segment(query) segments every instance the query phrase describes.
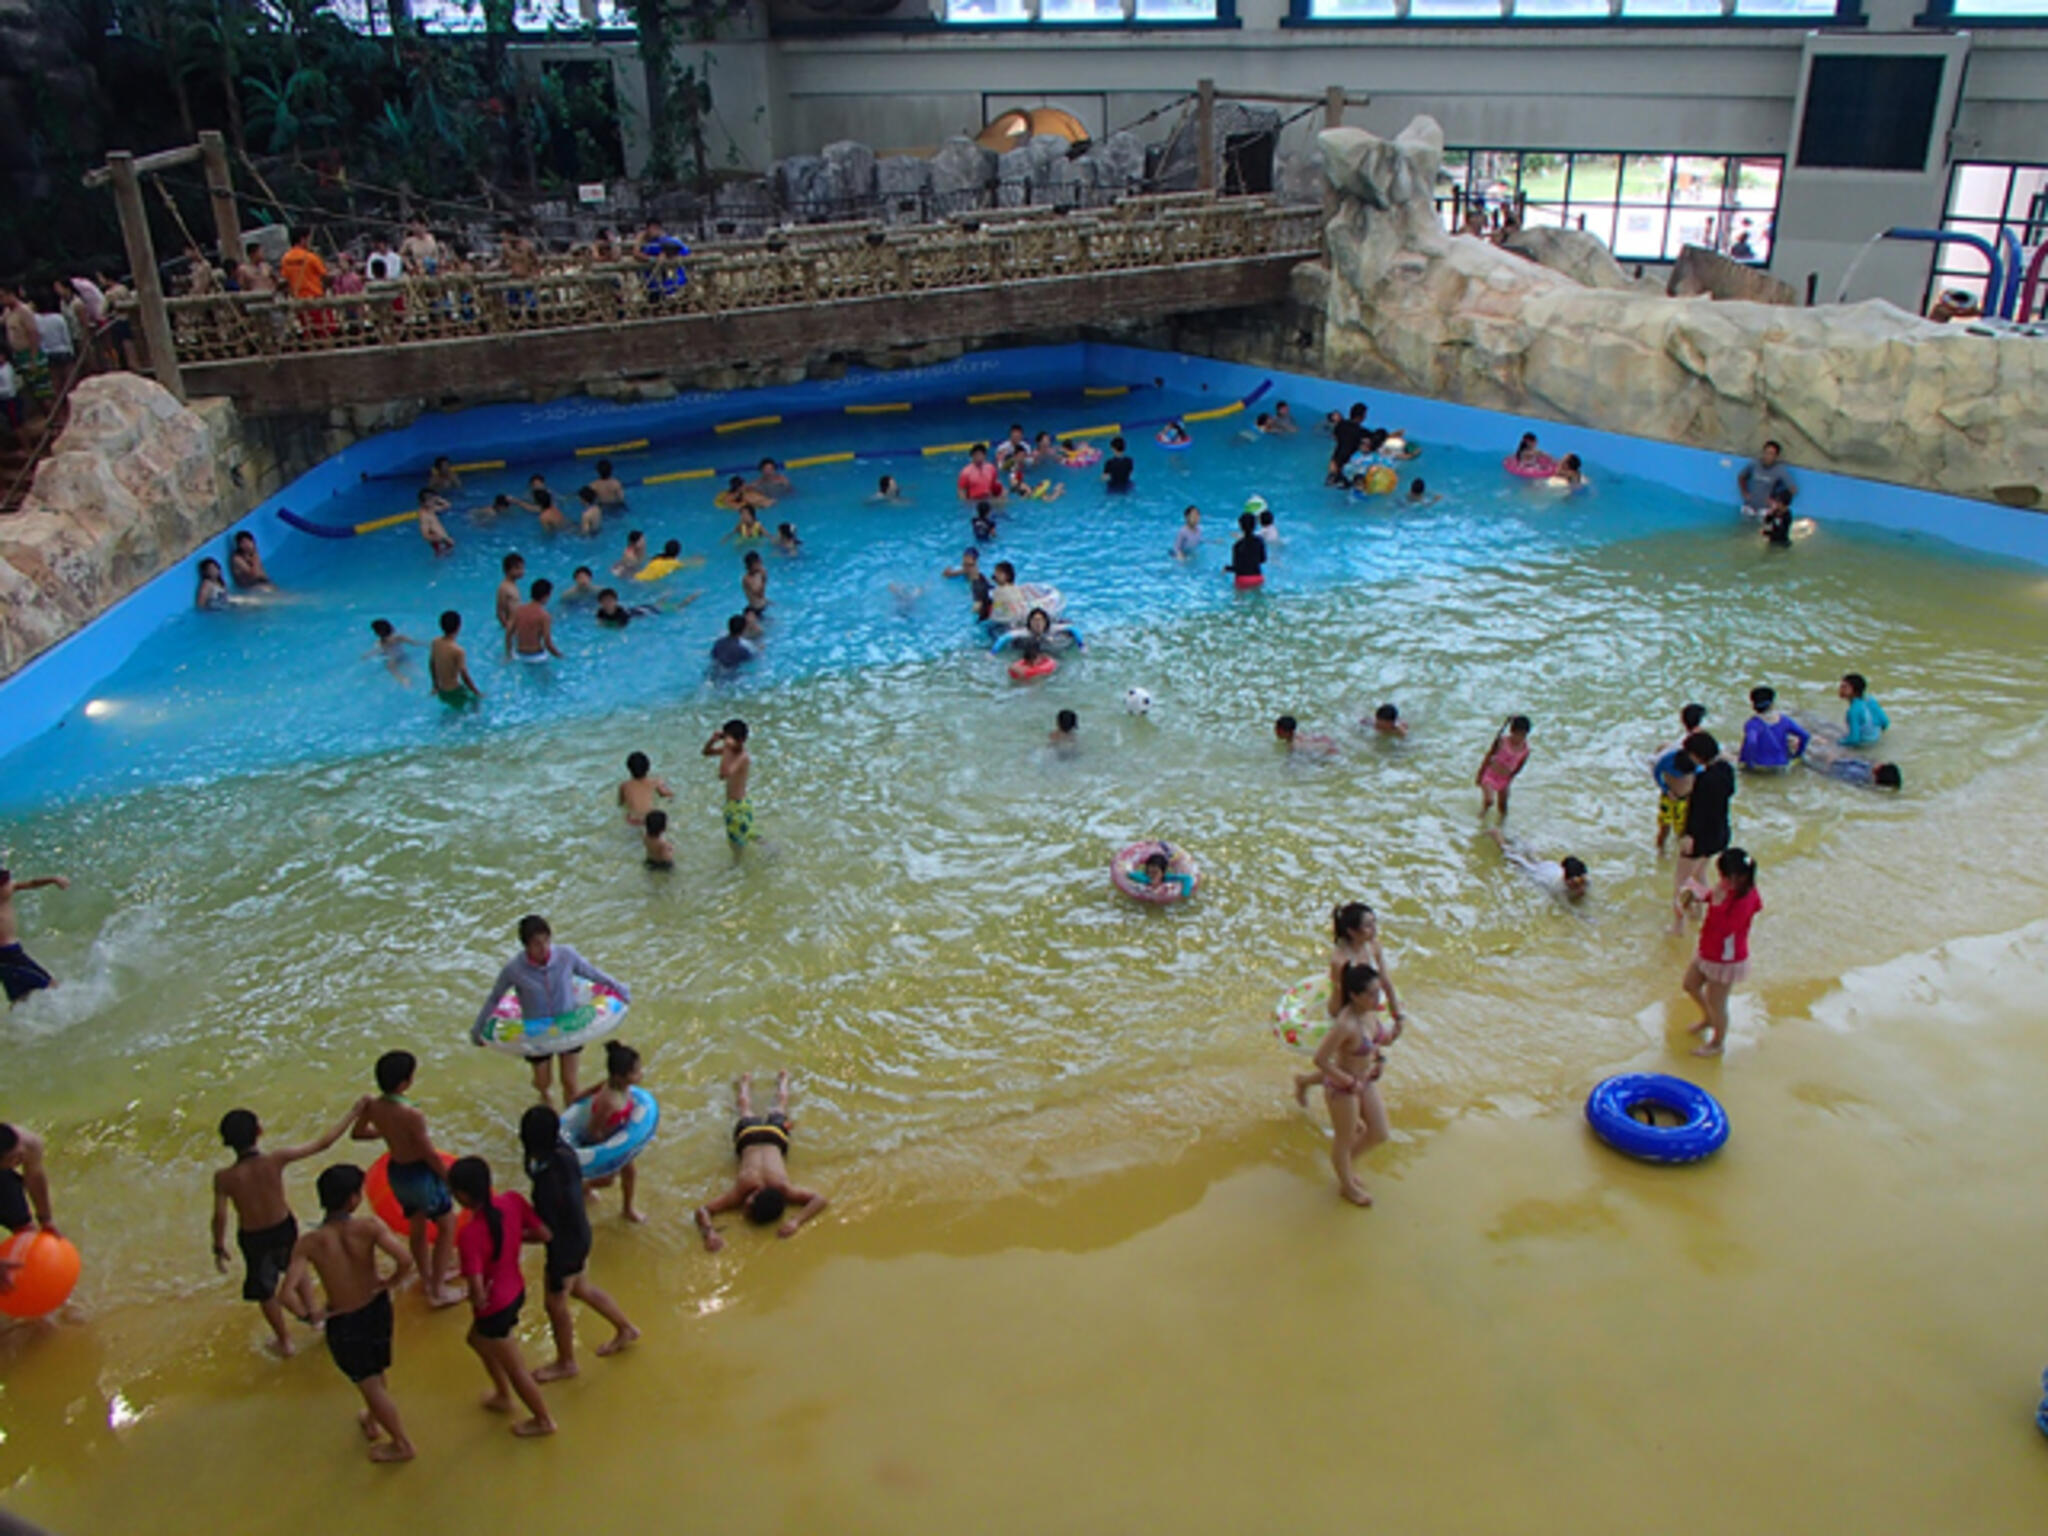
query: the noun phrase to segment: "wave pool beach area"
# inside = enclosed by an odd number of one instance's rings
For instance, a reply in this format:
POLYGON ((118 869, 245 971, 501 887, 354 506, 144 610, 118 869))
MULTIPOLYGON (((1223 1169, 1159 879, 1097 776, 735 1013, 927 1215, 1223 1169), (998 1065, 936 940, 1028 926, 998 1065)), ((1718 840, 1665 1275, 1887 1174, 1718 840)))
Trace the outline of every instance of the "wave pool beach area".
MULTIPOLYGON (((2031 1418, 2048 1359, 2048 1231, 2032 1215, 2047 1068, 2033 1001, 2048 950, 2048 881, 2034 847, 2048 776, 2048 542, 2029 513, 1802 475, 1803 541, 1768 551, 1734 511, 1733 463, 1694 453, 1335 384, 1110 346, 977 355, 950 369, 662 406, 475 411, 372 440, 278 498, 337 527, 409 506, 437 452, 505 466, 472 472, 438 562, 406 527, 341 541, 247 523, 281 592, 273 602, 191 612, 190 561, 9 685, 0 835, 16 873, 70 876, 19 901, 26 945, 64 983, 4 1020, 10 1118, 49 1140, 57 1218, 86 1255, 74 1318, 0 1333, 0 1495, 53 1530, 530 1529, 589 1517, 662 1527, 738 1519, 775 1530, 2034 1530, 2048 1516, 2048 1460, 2031 1418), (538 1447, 479 1410, 463 1322, 398 1296, 392 1382, 421 1461, 404 1471, 368 1466, 349 1421, 357 1399, 309 1333, 293 1362, 269 1359, 254 1311, 206 1252, 210 1170, 228 1161, 213 1128, 239 1104, 284 1142, 309 1138, 371 1087, 386 1049, 416 1052, 417 1086, 441 1148, 488 1157, 513 1189, 521 1064, 471 1048, 468 1025, 525 912, 629 983, 661 1134, 639 1161, 645 1227, 620 1222, 615 1191, 593 1204, 594 1270, 646 1336, 549 1388, 562 1431, 538 1447), (1836 680, 1866 674, 1895 721, 1879 754, 1905 770, 1896 796, 1809 774, 1742 778, 1735 840, 1759 861, 1756 971, 1738 992, 1728 1057, 1687 1056, 1692 1009, 1677 989, 1693 941, 1663 934, 1671 877, 1645 765, 1689 699, 1731 746, 1758 682, 1813 719, 1840 719, 1836 680), (679 469, 997 438, 1200 414, 1268 389, 1248 411, 1192 422, 1193 447, 1129 431, 1136 489, 1105 495, 1096 469, 1039 471, 1059 499, 1012 507, 983 561, 1059 588, 1087 644, 1029 687, 1013 684, 943 570, 970 540, 952 482, 964 455, 909 453, 791 470, 798 491, 764 515, 798 524, 801 554, 726 542, 718 479, 637 482, 679 469), (1287 1091, 1303 1060, 1271 1032, 1277 994, 1325 963, 1331 907, 1361 898, 1375 909, 1411 1017, 1381 1087, 1395 1130, 1360 1172, 1377 1199, 1358 1212, 1337 1197, 1320 1104, 1303 1113, 1287 1091), (586 614, 557 618, 563 659, 523 669, 502 661, 491 599, 507 551, 560 589, 579 563, 605 571, 635 526, 705 559, 667 583, 691 606, 602 633, 586 614), (830 1192, 830 1209, 788 1242, 730 1224, 723 1252, 703 1252, 689 1212, 729 1176, 731 1079, 788 1065, 797 1082, 798 1180, 830 1192), (1727 1106, 1733 1135, 1715 1159, 1690 1169, 1632 1164, 1600 1146, 1581 1116, 1586 1091, 1609 1073, 1674 1072, 1727 1106), (1507 828, 1550 857, 1576 853, 1594 892, 1575 909, 1506 869, 1480 831, 1474 771, 1511 712, 1535 722, 1507 828), (1324 411, 1370 402, 1372 422, 1409 428, 1441 501, 1358 499, 1322 487, 1324 411), (650 440, 615 457, 631 511, 600 536, 540 538, 531 516, 466 510, 540 470, 564 499, 589 475, 579 447, 650 440), (368 658, 370 620, 423 639, 459 608, 485 708, 454 716, 368 658), (716 777, 698 749, 722 719, 750 725, 762 841, 735 861, 720 828, 716 777), (1170 837, 1205 872, 1195 901, 1146 910, 1110 892, 1109 853, 1139 837, 1170 837), (613 789, 638 749, 672 785, 677 868, 644 869, 613 789), (736 611, 743 547, 761 548, 770 575, 761 660, 729 681, 707 678, 705 659, 736 611), (1284 536, 1258 593, 1235 593, 1220 567, 1247 497, 1270 502, 1284 536), (1585 459, 1591 490, 1564 500, 1500 471, 1526 427, 1585 459), (1288 713, 1339 744, 1330 758, 1287 757, 1271 734, 1288 713), (1286 399, 1302 432, 1242 440, 1254 412, 1286 399), (1184 507, 1204 513, 1197 560, 1167 556, 1184 507), (1376 739, 1359 721, 1397 701, 1412 732, 1376 739), (1080 717, 1072 756, 1048 750, 1060 709, 1080 717), (868 502, 879 473, 904 483, 901 506, 868 502), (849 414, 846 403, 912 402, 906 414, 849 414)), ((538 1305, 521 1325, 530 1358, 544 1347, 538 1305)), ((290 1184, 303 1223, 315 1159, 290 1184)))

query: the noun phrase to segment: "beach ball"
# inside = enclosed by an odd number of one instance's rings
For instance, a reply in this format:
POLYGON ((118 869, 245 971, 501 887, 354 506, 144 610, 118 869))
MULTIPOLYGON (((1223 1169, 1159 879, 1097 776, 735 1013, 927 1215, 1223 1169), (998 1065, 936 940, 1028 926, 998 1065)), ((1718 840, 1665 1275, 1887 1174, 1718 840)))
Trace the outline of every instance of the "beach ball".
POLYGON ((1393 491, 1398 483, 1398 474, 1392 467, 1382 464, 1370 467, 1364 477, 1364 490, 1370 494, 1385 494, 1393 491))
POLYGON ((12 1288, 0 1295, 0 1313, 21 1320, 40 1318, 60 1308, 68 1299, 81 1272, 82 1260, 77 1248, 67 1239, 40 1229, 29 1229, 18 1233, 0 1249, 0 1258, 16 1262, 22 1266, 12 1272, 12 1288))
POLYGON ((1131 687, 1124 696, 1124 706, 1127 713, 1133 716, 1147 716, 1154 705, 1152 695, 1145 689, 1138 687, 1131 687))

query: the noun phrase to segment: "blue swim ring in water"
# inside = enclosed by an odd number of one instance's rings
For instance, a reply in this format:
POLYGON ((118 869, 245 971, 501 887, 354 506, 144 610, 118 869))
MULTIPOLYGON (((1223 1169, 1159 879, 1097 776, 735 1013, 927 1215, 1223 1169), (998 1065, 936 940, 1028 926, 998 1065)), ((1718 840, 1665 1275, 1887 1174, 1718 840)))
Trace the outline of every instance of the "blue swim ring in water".
POLYGON ((2048 1435, 2048 1370, 2043 1371, 2042 1384, 2044 1396, 2037 1411, 2036 1420, 2037 1426, 2044 1435, 2048 1435))
POLYGON ((631 1110, 627 1122, 602 1141, 586 1145, 584 1138, 588 1131, 591 1099, 584 1098, 569 1106, 561 1116, 561 1132, 578 1156, 584 1178, 595 1179, 616 1175, 641 1152, 654 1136, 660 1123, 660 1107, 653 1095, 641 1086, 629 1088, 631 1110))
POLYGON ((1594 1132, 1608 1147, 1638 1160, 1662 1164, 1685 1164, 1699 1161, 1719 1150, 1729 1136, 1729 1123, 1724 1109, 1710 1093, 1687 1081, 1664 1074, 1620 1074, 1602 1082, 1590 1093, 1584 1113, 1594 1132), (1635 1115, 1654 1109, 1679 1118, 1675 1125, 1647 1124, 1635 1115))

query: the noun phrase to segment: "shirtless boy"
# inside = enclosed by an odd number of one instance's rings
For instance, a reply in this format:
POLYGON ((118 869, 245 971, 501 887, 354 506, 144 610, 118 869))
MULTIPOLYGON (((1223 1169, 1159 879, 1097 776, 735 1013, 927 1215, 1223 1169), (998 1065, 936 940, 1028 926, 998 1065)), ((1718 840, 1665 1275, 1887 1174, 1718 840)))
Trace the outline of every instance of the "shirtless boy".
POLYGON ((726 796, 723 815, 726 834, 736 860, 753 839, 753 811, 747 794, 752 763, 747 744, 750 729, 742 719, 730 719, 715 733, 703 748, 702 756, 719 758, 717 772, 724 785, 726 796))
POLYGON ((626 502, 626 487, 614 474, 612 462, 608 459, 600 458, 595 465, 597 477, 588 488, 595 492, 598 504, 607 512, 624 509, 626 502))
POLYGON ((255 1113, 245 1109, 230 1110, 218 1126, 223 1143, 236 1155, 235 1163, 215 1173, 213 1182, 212 1251, 218 1272, 228 1273, 230 1254, 225 1242, 228 1211, 232 1205, 237 1218, 236 1242, 246 1264, 242 1299, 257 1303, 273 1331, 272 1352, 285 1359, 294 1355, 294 1346, 286 1326, 287 1313, 309 1322, 315 1305, 309 1285, 292 1292, 281 1291, 281 1282, 290 1267, 300 1231, 286 1193, 283 1170, 292 1163, 327 1150, 346 1133, 369 1103, 366 1095, 323 1137, 299 1146, 258 1150, 262 1127, 255 1113))
POLYGON ((561 655, 552 638, 552 617, 548 608, 548 601, 553 591, 552 583, 543 577, 531 584, 529 601, 515 608, 505 632, 506 645, 505 652, 508 661, 516 655, 521 662, 540 663, 551 657, 559 659, 561 655))
POLYGON ((441 519, 441 514, 449 510, 451 503, 429 486, 420 490, 418 507, 418 525, 421 535, 437 558, 452 553, 455 546, 441 519))
POLYGON ((461 625, 460 613, 449 609, 441 614, 439 622, 441 634, 429 647, 430 676, 436 696, 444 705, 457 710, 473 707, 483 698, 467 669, 466 652, 457 639, 461 625))
POLYGON ((739 1161, 736 1179, 728 1190, 695 1210, 693 1216, 708 1252, 719 1252, 725 1245, 712 1220, 719 1214, 744 1208, 748 1221, 761 1227, 778 1222, 777 1237, 788 1238, 827 1207, 827 1196, 791 1184, 786 1164, 794 1124, 789 1115, 789 1072, 778 1072, 775 1110, 764 1116, 753 1116, 751 1101, 751 1074, 742 1075, 735 1083, 737 1120, 734 1129, 734 1148, 739 1161), (797 1207, 794 1214, 782 1218, 792 1203, 797 1207))
POLYGON ((509 628, 513 612, 520 606, 519 583, 524 578, 526 566, 522 556, 514 552, 503 557, 502 568, 503 575, 495 595, 495 613, 501 629, 509 628))
POLYGON ((629 778, 618 784, 617 801, 624 809, 626 824, 637 826, 644 822, 649 811, 654 808, 656 798, 672 798, 674 792, 664 779, 651 776, 651 761, 645 753, 634 750, 625 761, 629 778))
MULTIPOLYGON (((452 1273, 455 1229, 452 1196, 447 1188, 445 1161, 432 1145, 425 1117, 407 1098, 418 1064, 410 1052, 392 1051, 381 1056, 374 1067, 379 1096, 366 1100, 350 1129, 351 1140, 384 1140, 388 1154, 387 1175, 390 1188, 407 1220, 412 1262, 419 1272, 428 1304, 437 1308, 455 1305, 464 1299, 462 1292, 444 1286, 452 1273), (436 1224, 429 1263, 428 1224, 436 1224)), ((323 1209, 334 1210, 323 1197, 323 1209)))
POLYGON ((11 1006, 36 991, 56 986, 55 980, 45 969, 27 955, 20 942, 14 898, 17 893, 47 887, 68 890, 69 878, 59 875, 15 881, 9 869, 0 866, 0 983, 11 1006))
POLYGON ((14 1234, 34 1226, 55 1235, 52 1201, 45 1165, 45 1143, 39 1135, 18 1126, 0 1123, 0 1226, 14 1234))
POLYGON ((325 1338, 335 1365, 357 1386, 366 1406, 357 1421, 370 1445, 368 1456, 375 1462, 403 1462, 416 1455, 384 1379, 390 1366, 393 1319, 389 1293, 408 1277, 415 1266, 394 1235, 378 1219, 354 1215, 362 1199, 364 1174, 351 1164, 337 1164, 321 1172, 315 1187, 324 1214, 320 1227, 296 1239, 283 1289, 293 1295, 306 1288, 308 1267, 318 1274, 324 1294, 325 1338), (388 1275, 381 1273, 377 1258, 380 1251, 394 1259, 395 1269, 388 1275))
POLYGON ((235 586, 244 590, 272 589, 274 585, 264 567, 253 535, 245 530, 234 537, 230 559, 230 574, 235 586))

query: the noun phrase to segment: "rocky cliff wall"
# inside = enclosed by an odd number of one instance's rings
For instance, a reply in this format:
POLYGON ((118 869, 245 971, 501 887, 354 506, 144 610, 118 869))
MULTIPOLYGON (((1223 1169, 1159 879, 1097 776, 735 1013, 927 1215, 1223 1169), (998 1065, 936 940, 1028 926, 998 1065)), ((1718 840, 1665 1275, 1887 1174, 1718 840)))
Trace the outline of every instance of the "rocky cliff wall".
POLYGON ((2048 341, 1980 336, 1925 321, 1882 302, 1806 309, 1590 287, 1471 237, 1445 234, 1431 198, 1443 137, 1435 121, 1421 116, 1391 142, 1352 128, 1320 135, 1326 172, 1340 199, 1329 229, 1332 276, 1326 297, 1325 368, 1337 376, 1385 388, 1739 454, 1775 437, 1797 464, 1971 496, 2031 504, 2048 481, 2048 341))

